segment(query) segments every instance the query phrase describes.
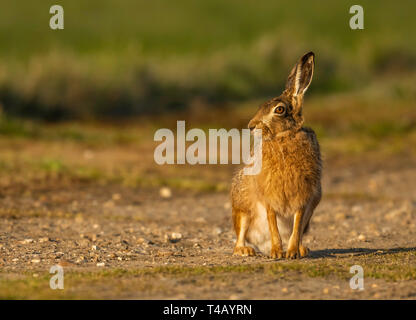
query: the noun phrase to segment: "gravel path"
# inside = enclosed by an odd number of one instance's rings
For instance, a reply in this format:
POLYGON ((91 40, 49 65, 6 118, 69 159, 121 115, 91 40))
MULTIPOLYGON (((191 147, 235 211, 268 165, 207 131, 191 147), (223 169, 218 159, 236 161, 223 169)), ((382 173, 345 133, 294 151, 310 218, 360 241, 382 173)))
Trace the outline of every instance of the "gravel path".
MULTIPOLYGON (((136 281, 161 284, 139 291, 126 284, 118 292, 113 289, 114 282, 103 281, 90 296, 101 298, 291 298, 299 299, 326 298, 416 298, 416 279, 412 273, 406 278, 369 277, 366 281, 366 290, 359 292, 349 289, 349 267, 357 262, 387 263, 391 259, 405 259, 401 262, 406 266, 416 263, 416 174, 412 161, 404 160, 387 165, 374 163, 363 168, 352 163, 335 163, 327 169, 324 179, 324 197, 313 218, 310 232, 304 241, 311 250, 311 257, 295 262, 273 261, 263 256, 248 258, 231 256, 235 237, 231 227, 229 199, 227 193, 199 193, 150 189, 135 189, 112 185, 103 186, 87 184, 63 185, 39 185, 28 188, 6 188, 0 195, 0 266, 3 285, 18 275, 45 272, 56 263, 73 272, 98 272, 102 270, 132 270, 176 266, 186 268, 273 265, 280 264, 285 267, 281 274, 253 269, 246 272, 223 272, 182 277, 155 273, 141 277, 130 277, 130 284, 136 281), (331 264, 337 265, 338 275, 327 273, 320 276, 313 276, 301 270, 312 270, 331 264), (339 275, 340 266, 345 265, 345 275, 339 275)), ((77 298, 77 289, 73 291, 77 298)))

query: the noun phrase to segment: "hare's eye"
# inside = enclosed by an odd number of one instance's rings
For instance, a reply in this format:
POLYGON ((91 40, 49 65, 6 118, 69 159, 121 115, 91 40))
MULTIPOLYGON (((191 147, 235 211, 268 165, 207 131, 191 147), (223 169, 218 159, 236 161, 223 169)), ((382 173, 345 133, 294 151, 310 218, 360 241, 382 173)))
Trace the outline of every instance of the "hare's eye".
POLYGON ((283 115, 285 112, 285 107, 282 105, 277 106, 274 110, 274 113, 279 115, 283 115))

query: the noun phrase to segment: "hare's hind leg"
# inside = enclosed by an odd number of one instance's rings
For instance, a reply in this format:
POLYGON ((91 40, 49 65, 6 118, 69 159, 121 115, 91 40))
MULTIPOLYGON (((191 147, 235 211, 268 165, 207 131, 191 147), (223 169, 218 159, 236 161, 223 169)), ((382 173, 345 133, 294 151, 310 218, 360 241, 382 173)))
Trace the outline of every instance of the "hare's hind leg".
POLYGON ((309 249, 306 247, 302 245, 302 241, 303 235, 307 233, 309 229, 310 221, 311 218, 316 208, 320 201, 322 196, 321 187, 319 187, 319 191, 318 192, 312 200, 308 210, 305 214, 304 218, 303 219, 304 223, 303 231, 302 235, 300 239, 299 250, 300 256, 303 257, 307 256, 309 253, 309 249))
MULTIPOLYGON (((313 210, 313 208, 311 212, 308 216, 308 220, 304 226, 302 236, 300 237, 299 248, 299 253, 301 258, 306 257, 309 253, 309 248, 308 248, 302 244, 303 235, 305 235, 308 231, 309 230, 310 218, 312 216, 313 210)), ((306 216, 305 217, 306 219, 306 216)))
POLYGON ((248 256, 255 256, 255 251, 252 247, 246 246, 245 240, 246 234, 250 224, 250 218, 249 214, 244 212, 235 210, 233 209, 232 217, 233 217, 234 226, 236 233, 237 237, 237 241, 234 250, 233 255, 248 256))

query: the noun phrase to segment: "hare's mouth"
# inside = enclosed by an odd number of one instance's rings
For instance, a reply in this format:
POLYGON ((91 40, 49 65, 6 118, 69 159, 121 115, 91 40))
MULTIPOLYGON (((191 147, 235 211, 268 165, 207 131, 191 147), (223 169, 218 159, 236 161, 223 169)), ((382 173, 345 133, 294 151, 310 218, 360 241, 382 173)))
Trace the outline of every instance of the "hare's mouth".
POLYGON ((271 140, 273 137, 273 132, 266 122, 260 121, 262 122, 259 122, 254 126, 250 128, 251 134, 255 136, 256 132, 255 130, 261 130, 261 134, 263 139, 266 140, 271 140))
POLYGON ((273 131, 271 130, 267 124, 267 123, 262 122, 261 125, 262 132, 263 138, 263 139, 268 140, 272 139, 273 135, 273 131))

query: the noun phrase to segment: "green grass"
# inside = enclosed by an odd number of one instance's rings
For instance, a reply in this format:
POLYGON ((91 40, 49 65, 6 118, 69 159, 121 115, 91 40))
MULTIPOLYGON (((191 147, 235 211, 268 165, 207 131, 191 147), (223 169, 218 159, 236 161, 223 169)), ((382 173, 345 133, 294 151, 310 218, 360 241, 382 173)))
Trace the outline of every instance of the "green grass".
MULTIPOLYGON (((154 163, 153 153, 157 143, 153 141, 153 135, 158 128, 169 128, 176 129, 176 118, 170 115, 162 117, 150 117, 141 120, 122 123, 72 122, 53 124, 41 121, 25 120, 7 116, 0 117, 0 144, 3 151, 0 156, 0 172, 7 184, 18 183, 25 185, 41 182, 61 183, 80 182, 104 184, 117 184, 132 187, 153 187, 168 186, 174 189, 215 192, 228 190, 231 175, 237 166, 179 166, 159 166, 154 163)), ((304 109, 306 124, 316 130, 325 161, 329 161, 333 156, 354 157, 374 157, 387 160, 391 157, 412 156, 416 155, 416 119, 414 109, 414 100, 407 97, 398 99, 391 96, 389 92, 377 93, 377 97, 371 97, 371 88, 365 92, 316 96, 306 99, 304 109)), ((259 101, 253 100, 231 106, 226 110, 211 110, 201 111, 196 115, 184 113, 176 117, 186 120, 186 128, 201 128, 205 131, 209 128, 244 128, 255 112, 259 101)), ((327 196, 358 198, 369 195, 329 195, 327 196)))
POLYGON ((177 281, 187 281, 187 283, 214 283, 228 281, 232 278, 238 278, 242 276, 257 277, 255 275, 270 276, 274 279, 300 280, 307 278, 325 278, 338 279, 347 283, 352 276, 348 269, 353 265, 359 264, 363 267, 365 279, 375 279, 395 282, 409 280, 416 280, 416 269, 414 263, 416 258, 415 251, 397 251, 391 250, 386 253, 372 253, 360 256, 319 259, 305 259, 298 261, 273 261, 260 263, 216 266, 198 266, 192 267, 177 265, 172 265, 134 269, 121 269, 117 268, 91 271, 73 270, 65 270, 65 290, 50 290, 49 285, 49 280, 51 276, 47 273, 34 271, 24 273, 18 276, 4 272, 0 273, 0 282, 4 285, 0 286, 0 298, 7 299, 18 299, 25 298, 36 299, 40 298, 49 299, 55 299, 66 298, 70 299, 91 298, 96 298, 106 294, 111 296, 110 290, 113 294, 125 294, 134 288, 135 292, 148 294, 154 292, 163 292, 167 293, 172 290, 161 278, 177 281))
POLYGON ((206 175, 196 174, 195 170, 183 176, 177 174, 166 175, 163 169, 159 172, 149 173, 134 169, 130 170, 124 167, 119 169, 107 168, 93 162, 89 165, 81 164, 75 164, 62 158, 43 157, 39 159, 15 158, 0 159, 0 173, 5 177, 9 177, 15 183, 21 183, 28 185, 42 181, 52 183, 82 183, 109 184, 116 184, 136 188, 140 187, 149 188, 156 188, 164 186, 170 187, 177 190, 189 190, 201 192, 223 192, 228 190, 229 185, 218 176, 212 173, 212 170, 208 170, 206 175))
POLYGON ((63 0, 58 1, 65 9, 65 29, 60 31, 49 30, 49 7, 57 2, 49 1, 38 3, 26 0, 4 4, 0 13, 0 109, 14 115, 51 120, 74 118, 86 119, 109 118, 192 109, 196 106, 221 107, 228 102, 269 97, 280 93, 290 69, 300 55, 314 49, 317 57, 315 78, 308 95, 355 90, 372 87, 388 89, 397 97, 415 97, 414 85, 397 85, 403 76, 414 75, 416 71, 416 39, 408 36, 408 31, 416 29, 416 23, 411 15, 416 9, 416 4, 411 0, 401 1, 400 6, 389 1, 361 1, 365 11, 365 30, 353 31, 349 27, 351 1, 326 1, 317 6, 314 2, 294 1, 286 3, 269 0, 263 1, 261 6, 251 1, 222 0, 202 1, 181 0, 176 2, 126 0, 117 2, 92 0, 87 2, 63 0))
POLYGON ((364 0, 360 3, 365 9, 365 30, 353 32, 348 28, 349 8, 353 3, 349 1, 327 1, 318 6, 314 2, 294 1, 287 3, 272 1, 263 1, 261 6, 251 1, 245 0, 241 1, 233 0, 225 2, 220 0, 202 1, 180 0, 174 3, 161 0, 149 1, 122 0, 116 3, 109 0, 73 1, 69 0, 33 2, 27 1, 11 2, 4 6, 0 14, 0 38, 3 46, 2 55, 19 56, 26 58, 58 47, 62 47, 77 53, 124 53, 136 48, 148 55, 164 56, 168 55, 199 54, 216 51, 232 45, 247 46, 264 35, 289 30, 295 35, 301 35, 313 45, 321 38, 328 43, 352 52, 369 40, 376 44, 380 39, 400 42, 413 48, 416 40, 407 36, 407 31, 415 29, 416 23, 411 15, 415 8, 414 2, 409 0, 402 1, 400 7, 389 1, 375 1, 364 0), (65 11, 65 31, 54 31, 49 28, 49 9, 52 4, 61 4, 65 11))

